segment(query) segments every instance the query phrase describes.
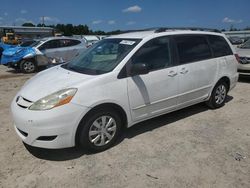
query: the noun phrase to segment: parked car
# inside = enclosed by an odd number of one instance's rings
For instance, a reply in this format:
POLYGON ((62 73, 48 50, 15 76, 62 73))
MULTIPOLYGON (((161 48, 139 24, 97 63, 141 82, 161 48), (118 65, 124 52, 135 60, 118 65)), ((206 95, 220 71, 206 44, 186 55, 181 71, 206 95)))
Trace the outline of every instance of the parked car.
POLYGON ((130 127, 136 123, 198 103, 205 102, 212 108, 219 108, 223 106, 228 92, 234 88, 238 79, 236 54, 227 38, 221 33, 185 30, 162 29, 156 30, 127 33, 106 38, 87 49, 87 51, 68 63, 51 68, 39 73, 28 81, 17 94, 13 100, 11 106, 15 129, 18 135, 26 144, 43 148, 65 148, 77 145, 95 151, 102 151, 112 146, 124 128, 130 127))
POLYGON ((238 52, 239 58, 238 71, 240 75, 246 75, 250 76, 250 40, 247 41, 243 44, 239 46, 236 49, 237 54, 238 52))
POLYGON ((25 73, 31 73, 36 71, 39 66, 45 66, 51 63, 63 63, 69 61, 77 55, 82 52, 87 48, 87 44, 84 41, 70 38, 62 37, 49 37, 51 38, 46 38, 39 40, 35 40, 30 45, 30 41, 27 41, 21 45, 13 48, 9 48, 3 51, 2 55, 1 64, 20 70, 25 73))
POLYGON ((242 44, 243 42, 243 41, 240 37, 234 36, 235 37, 230 37, 228 38, 231 43, 231 44, 236 45, 242 44))
POLYGON ((83 38, 87 44, 88 48, 89 47, 94 44, 96 43, 100 40, 97 36, 91 35, 84 35, 83 38))

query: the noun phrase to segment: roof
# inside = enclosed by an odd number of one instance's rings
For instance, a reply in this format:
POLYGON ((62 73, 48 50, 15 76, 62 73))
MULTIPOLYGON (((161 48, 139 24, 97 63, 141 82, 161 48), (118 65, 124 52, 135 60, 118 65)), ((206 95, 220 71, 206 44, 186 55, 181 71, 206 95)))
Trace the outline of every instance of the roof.
POLYGON ((201 31, 183 30, 179 30, 172 29, 168 30, 160 32, 156 32, 156 30, 144 31, 129 32, 117 35, 113 35, 113 36, 107 38, 118 38, 137 39, 141 39, 149 37, 151 38, 168 35, 185 34, 207 34, 218 35, 222 36, 223 34, 215 32, 207 31, 201 31))
POLYGON ((241 31, 226 31, 222 33, 229 34, 249 34, 250 32, 250 30, 245 30, 241 31))
POLYGON ((58 37, 57 36, 55 37, 45 37, 38 40, 46 40, 59 39, 70 39, 73 40, 71 39, 76 40, 80 40, 75 38, 70 37, 66 37, 62 36, 58 37))

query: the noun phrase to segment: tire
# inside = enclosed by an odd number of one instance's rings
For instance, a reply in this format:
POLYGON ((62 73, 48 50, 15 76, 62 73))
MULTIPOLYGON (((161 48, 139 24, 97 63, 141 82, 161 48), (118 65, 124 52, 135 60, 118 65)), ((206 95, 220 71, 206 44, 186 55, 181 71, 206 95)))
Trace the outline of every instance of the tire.
POLYGON ((37 69, 37 64, 36 64, 34 59, 29 59, 25 60, 22 60, 20 64, 20 68, 21 72, 26 73, 32 73, 36 71, 37 69))
POLYGON ((211 109, 214 109, 219 108, 223 106, 224 106, 227 96, 228 88, 229 86, 223 81, 221 81, 217 83, 213 90, 209 99, 206 103, 211 109))
POLYGON ((118 113, 114 110, 109 108, 104 108, 106 109, 101 109, 95 110, 91 113, 80 123, 79 132, 80 133, 76 134, 78 136, 77 141, 79 145, 82 149, 84 149, 88 150, 92 152, 100 152, 105 150, 113 146, 119 136, 121 132, 122 123, 121 118, 118 113))

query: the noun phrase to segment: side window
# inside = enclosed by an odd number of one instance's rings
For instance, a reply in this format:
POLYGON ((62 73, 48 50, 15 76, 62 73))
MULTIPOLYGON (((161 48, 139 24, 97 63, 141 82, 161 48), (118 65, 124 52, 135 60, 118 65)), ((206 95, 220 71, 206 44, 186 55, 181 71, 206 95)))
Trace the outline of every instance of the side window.
POLYGON ((79 40, 70 40, 70 44, 69 42, 70 46, 74 46, 77 45, 81 43, 79 40))
POLYGON ((59 48, 60 46, 60 44, 59 40, 49 40, 51 41, 46 42, 38 48, 40 49, 38 50, 44 50, 48 49, 59 48))
POLYGON ((203 36, 195 36, 189 35, 191 36, 179 36, 175 37, 176 44, 179 57, 179 60, 180 64, 184 64, 186 63, 198 61, 208 59, 212 57, 212 55, 209 46, 205 37, 203 36))
POLYGON ((221 36, 209 35, 208 37, 213 53, 215 57, 219 57, 223 56, 232 55, 233 53, 229 45, 226 40, 222 37, 221 36))
POLYGON ((150 71, 160 69, 167 67, 169 67, 171 64, 171 54, 170 49, 169 38, 167 37, 162 37, 154 39, 144 44, 135 54, 132 58, 132 64, 141 63, 142 63, 146 64, 149 68, 150 71))
POLYGON ((77 45, 81 43, 80 41, 76 40, 66 39, 62 39, 64 40, 60 40, 60 47, 68 47, 77 45))

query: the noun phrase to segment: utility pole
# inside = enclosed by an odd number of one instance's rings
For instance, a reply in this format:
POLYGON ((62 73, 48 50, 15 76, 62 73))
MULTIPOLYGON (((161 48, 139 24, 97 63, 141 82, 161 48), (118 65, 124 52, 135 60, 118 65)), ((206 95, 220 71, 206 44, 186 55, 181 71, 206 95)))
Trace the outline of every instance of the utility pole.
POLYGON ((42 27, 44 27, 45 26, 44 21, 44 16, 42 16, 42 27))

